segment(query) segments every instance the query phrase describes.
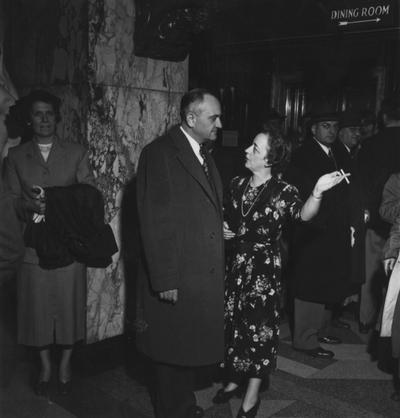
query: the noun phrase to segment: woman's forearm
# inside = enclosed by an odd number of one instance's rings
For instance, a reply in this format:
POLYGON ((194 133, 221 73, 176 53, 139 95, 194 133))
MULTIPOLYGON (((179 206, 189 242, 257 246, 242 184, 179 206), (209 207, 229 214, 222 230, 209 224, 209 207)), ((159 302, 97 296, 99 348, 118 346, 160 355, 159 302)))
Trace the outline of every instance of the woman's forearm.
POLYGON ((304 204, 301 210, 301 219, 304 221, 308 221, 312 219, 318 212, 321 204, 322 198, 322 193, 319 192, 314 189, 311 194, 307 200, 304 204))

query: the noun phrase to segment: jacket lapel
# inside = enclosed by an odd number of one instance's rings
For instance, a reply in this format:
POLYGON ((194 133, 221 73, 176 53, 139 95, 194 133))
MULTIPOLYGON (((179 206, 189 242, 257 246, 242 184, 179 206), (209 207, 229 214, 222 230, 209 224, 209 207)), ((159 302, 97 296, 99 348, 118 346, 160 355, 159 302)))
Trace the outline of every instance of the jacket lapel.
POLYGON ((35 141, 31 140, 28 147, 27 146, 26 156, 28 160, 32 161, 37 164, 42 166, 46 166, 46 164, 35 141))
POLYGON ((54 165, 57 161, 66 159, 65 158, 65 153, 66 151, 62 143, 57 137, 56 137, 54 141, 47 160, 47 164, 50 165, 54 165))
POLYGON ((40 151, 38 146, 34 140, 30 140, 30 145, 27 150, 27 158, 32 160, 43 167, 47 167, 51 164, 52 166, 56 162, 65 158, 65 149, 57 137, 54 141, 48 157, 47 161, 45 161, 40 151))
MULTIPOLYGON (((178 126, 172 129, 169 133, 175 145, 179 150, 177 157, 188 172, 202 187, 216 207, 220 209, 220 205, 217 200, 221 192, 220 190, 220 185, 217 186, 218 180, 218 176, 216 173, 216 168, 213 162, 210 165, 211 172, 217 192, 218 197, 213 191, 211 186, 206 177, 202 167, 199 161, 196 157, 187 139, 178 126)), ((210 157, 209 161, 211 161, 210 157)))

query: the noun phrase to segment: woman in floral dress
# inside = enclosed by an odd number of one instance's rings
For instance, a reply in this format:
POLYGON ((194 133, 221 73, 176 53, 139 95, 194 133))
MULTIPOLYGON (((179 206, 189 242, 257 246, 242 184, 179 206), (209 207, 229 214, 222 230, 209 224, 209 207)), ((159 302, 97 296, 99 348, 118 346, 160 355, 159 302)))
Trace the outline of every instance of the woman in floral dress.
POLYGON ((281 267, 279 240, 284 225, 289 219, 308 221, 318 212, 322 197, 322 193, 342 181, 345 176, 338 172, 329 173, 321 177, 316 184, 312 194, 304 204, 300 199, 295 187, 280 180, 275 175, 288 154, 286 145, 279 132, 271 128, 266 128, 255 137, 252 145, 246 149, 246 167, 253 173, 249 177, 233 179, 230 186, 230 200, 225 209, 226 219, 224 226, 225 239, 232 240, 233 250, 227 268, 225 299, 225 335, 226 353, 224 365, 228 384, 218 391, 214 399, 214 403, 223 403, 241 392, 239 384, 244 378, 249 381, 238 417, 255 417, 260 403, 258 393, 262 381, 275 368, 279 333, 279 303, 281 267))

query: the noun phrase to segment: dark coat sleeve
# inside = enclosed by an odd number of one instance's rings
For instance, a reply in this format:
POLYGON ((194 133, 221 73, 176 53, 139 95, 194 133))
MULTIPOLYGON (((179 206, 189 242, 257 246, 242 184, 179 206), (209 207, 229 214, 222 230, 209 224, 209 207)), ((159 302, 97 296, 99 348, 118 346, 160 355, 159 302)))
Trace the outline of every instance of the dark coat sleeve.
POLYGON ((176 215, 174 209, 172 182, 169 164, 170 157, 164 147, 151 144, 142 151, 139 162, 137 176, 137 199, 141 236, 152 289, 157 292, 179 288, 178 232, 176 215))
POLYGON ((18 221, 14 207, 12 195, 0 190, 0 285, 12 278, 16 270, 23 255, 24 247, 22 236, 21 227, 18 221))

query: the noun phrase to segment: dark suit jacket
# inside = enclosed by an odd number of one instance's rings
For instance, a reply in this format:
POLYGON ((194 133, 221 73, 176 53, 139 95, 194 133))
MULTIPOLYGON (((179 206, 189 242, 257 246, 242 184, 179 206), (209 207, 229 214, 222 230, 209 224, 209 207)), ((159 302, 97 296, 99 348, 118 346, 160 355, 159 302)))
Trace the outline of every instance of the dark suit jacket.
MULTIPOLYGON (((312 221, 295 225, 289 261, 295 296, 301 299, 321 303, 333 303, 340 302, 346 295, 349 288, 350 266, 350 213, 347 200, 348 192, 348 185, 343 182, 334 188, 324 193, 319 212, 312 221)), ((335 165, 315 140, 310 139, 294 152, 286 177, 288 181, 296 186, 304 200, 308 198, 319 177, 336 169, 335 165)), ((342 168, 340 158, 335 155, 338 168, 342 168)))
POLYGON ((223 359, 224 347, 224 283, 224 252, 222 222, 222 185, 213 160, 209 157, 209 167, 215 187, 211 187, 187 139, 178 126, 174 127, 166 134, 145 147, 140 157, 137 176, 137 196, 139 220, 145 258, 139 271, 138 306, 138 346, 146 354, 156 361, 179 365, 196 366, 217 363, 223 359), (178 302, 174 305, 159 300, 157 292, 178 288, 178 302))

